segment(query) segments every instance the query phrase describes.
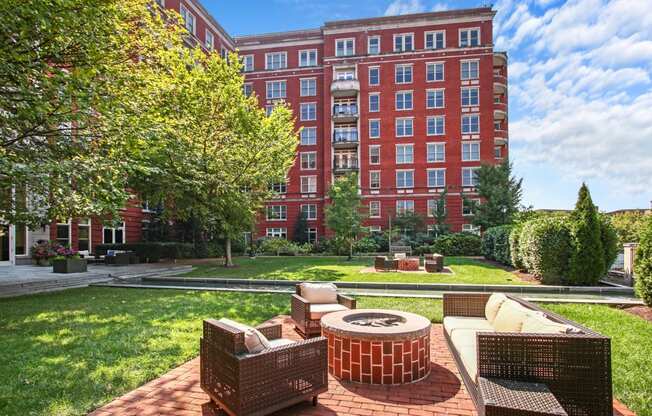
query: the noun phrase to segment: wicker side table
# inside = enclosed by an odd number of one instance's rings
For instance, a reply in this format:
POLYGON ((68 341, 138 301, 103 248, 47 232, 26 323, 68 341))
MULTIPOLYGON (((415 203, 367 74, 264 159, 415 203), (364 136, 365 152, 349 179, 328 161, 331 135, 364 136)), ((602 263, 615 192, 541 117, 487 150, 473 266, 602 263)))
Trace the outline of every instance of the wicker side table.
POLYGON ((567 416, 566 412, 545 384, 525 382, 501 379, 478 377, 478 383, 479 391, 485 406, 485 416, 567 416))

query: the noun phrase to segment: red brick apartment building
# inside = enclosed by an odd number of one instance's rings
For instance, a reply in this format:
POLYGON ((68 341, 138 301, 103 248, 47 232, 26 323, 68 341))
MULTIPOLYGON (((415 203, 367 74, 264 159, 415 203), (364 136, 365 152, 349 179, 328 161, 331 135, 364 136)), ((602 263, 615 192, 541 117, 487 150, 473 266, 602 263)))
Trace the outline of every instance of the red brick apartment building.
MULTIPOLYGON (((474 197, 474 170, 483 163, 498 163, 508 156, 507 115, 507 55, 493 50, 492 22, 495 11, 484 8, 329 22, 316 29, 237 37, 231 37, 197 0, 155 0, 163 7, 180 13, 190 34, 188 42, 223 55, 237 49, 243 59, 247 91, 256 93, 262 106, 270 110, 278 103, 287 101, 296 113, 296 127, 302 129, 296 161, 285 183, 273 185, 279 196, 268 203, 257 229, 257 236, 293 237, 294 226, 302 210, 307 214, 311 241, 326 234, 324 212, 329 185, 339 175, 358 171, 363 201, 369 212, 367 224, 376 232, 387 228, 390 216, 413 210, 426 216, 428 225, 434 222, 430 212, 445 187, 448 191, 446 202, 449 223, 454 231, 472 230, 467 210, 463 207, 462 196, 474 197)), ((29 260, 29 246, 39 239, 55 239, 83 251, 92 251, 96 244, 139 241, 147 225, 148 209, 132 202, 123 211, 122 227, 107 228, 97 219, 74 220, 33 231, 10 224, 1 245, 0 262, 22 263, 29 260)))

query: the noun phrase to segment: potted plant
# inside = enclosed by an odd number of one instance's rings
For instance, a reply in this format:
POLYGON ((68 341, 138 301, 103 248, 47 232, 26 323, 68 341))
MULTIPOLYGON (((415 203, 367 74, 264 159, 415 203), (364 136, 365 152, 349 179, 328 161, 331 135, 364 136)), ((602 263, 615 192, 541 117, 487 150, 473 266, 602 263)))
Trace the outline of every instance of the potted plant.
POLYGON ((52 245, 47 241, 43 240, 39 240, 31 249, 31 256, 32 258, 38 266, 48 266, 51 264, 51 260, 55 255, 52 245))
POLYGON ((58 246, 55 250, 55 256, 52 261, 53 269, 53 273, 79 273, 87 271, 87 260, 80 257, 78 251, 64 246, 58 246))

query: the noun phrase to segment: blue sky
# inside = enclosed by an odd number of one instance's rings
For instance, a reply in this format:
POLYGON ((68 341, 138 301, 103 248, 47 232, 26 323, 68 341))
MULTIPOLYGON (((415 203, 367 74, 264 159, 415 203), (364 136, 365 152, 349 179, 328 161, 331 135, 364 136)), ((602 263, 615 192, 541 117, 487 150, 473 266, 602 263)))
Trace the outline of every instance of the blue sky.
MULTIPOLYGON (((586 181, 598 206, 604 210, 649 207, 652 195, 652 0, 498 0, 492 5, 497 12, 494 29, 494 42, 497 50, 505 50, 509 53, 510 151, 517 175, 524 178, 524 203, 539 208, 569 208, 573 206, 580 183, 586 181)), ((251 0, 243 1, 203 0, 204 4, 231 34, 250 34, 319 27, 323 21, 483 6, 489 2, 464 0, 251 0)))

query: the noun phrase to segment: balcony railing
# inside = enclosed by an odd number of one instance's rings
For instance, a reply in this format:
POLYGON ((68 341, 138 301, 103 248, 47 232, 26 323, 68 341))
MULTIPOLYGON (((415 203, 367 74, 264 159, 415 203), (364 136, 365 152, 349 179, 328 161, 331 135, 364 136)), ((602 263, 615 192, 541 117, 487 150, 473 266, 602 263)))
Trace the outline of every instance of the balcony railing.
POLYGON ((357 104, 335 104, 333 107, 333 116, 350 116, 354 115, 357 116, 358 114, 358 108, 357 104))
POLYGON ((335 158, 333 164, 333 169, 337 171, 348 170, 354 170, 358 169, 358 160, 353 158, 335 158))
POLYGON ((358 143, 358 133, 357 129, 349 129, 341 130, 335 129, 333 135, 333 143, 358 143))
POLYGON ((357 94, 360 90, 360 82, 356 79, 341 79, 343 80, 334 79, 331 85, 331 92, 334 97, 339 97, 352 95, 357 94))

